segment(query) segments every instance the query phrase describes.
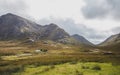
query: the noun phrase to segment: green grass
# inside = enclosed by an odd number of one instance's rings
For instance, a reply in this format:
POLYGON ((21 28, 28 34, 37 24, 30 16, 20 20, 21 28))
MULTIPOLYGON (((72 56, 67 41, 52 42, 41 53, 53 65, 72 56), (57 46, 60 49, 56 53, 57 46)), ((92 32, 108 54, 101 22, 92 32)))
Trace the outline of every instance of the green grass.
POLYGON ((82 63, 84 62, 81 62, 77 63, 73 63, 75 64, 69 63, 68 63, 56 65, 40 66, 36 66, 32 65, 26 66, 24 71, 20 73, 16 73, 13 75, 119 75, 120 73, 120 65, 118 66, 114 66, 110 63, 102 63, 90 62, 82 63), (96 68, 96 66, 100 68, 101 69, 93 69, 95 66, 96 68), (83 68, 86 67, 88 68, 83 68))
MULTIPOLYGON (((0 75, 13 75, 13 73, 25 72, 24 71, 26 70, 27 66, 29 70, 29 66, 33 65, 33 68, 30 67, 31 71, 33 69, 35 69, 34 72, 35 70, 35 74, 36 74, 40 75, 38 74, 42 71, 39 72, 37 69, 36 71, 36 68, 40 69, 42 65, 44 67, 45 67, 44 71, 43 69, 42 72, 46 72, 47 74, 47 71, 51 70, 51 67, 52 69, 56 68, 57 64, 58 66, 68 62, 70 62, 72 66, 72 63, 73 65, 77 63, 75 62, 94 62, 98 63, 102 62, 109 63, 109 62, 113 64, 111 65, 117 65, 116 68, 119 65, 120 61, 118 60, 120 57, 119 55, 100 55, 96 54, 98 55, 94 54, 80 54, 82 53, 78 54, 80 53, 74 54, 74 53, 72 54, 47 54, 43 55, 33 56, 28 59, 21 59, 17 60, 13 58, 12 58, 13 60, 4 60, 0 59, 0 75), (56 65, 55 68, 53 65, 56 65), (45 66, 46 64, 47 66, 45 66), (51 65, 49 66, 47 65, 51 65), (52 67, 51 66, 52 65, 52 67)), ((82 68, 85 69, 85 70, 90 68, 93 71, 97 71, 102 70, 100 66, 100 70, 99 68, 99 65, 94 65, 96 66, 92 67, 91 68, 85 65, 85 67, 83 64, 82 68)), ((66 67, 63 67, 64 70, 64 68, 66 69, 67 66, 69 67, 69 65, 67 65, 66 67)), ((79 73, 79 71, 77 70, 75 71, 79 73)), ((119 67, 119 69, 117 68, 119 71, 120 69, 119 67)), ((82 72, 84 71, 80 71, 80 73, 82 72)), ((111 70, 111 67, 107 67, 110 68, 111 70)), ((71 67, 73 67, 74 70, 74 66, 71 67)), ((11 57, 9 58, 11 59, 11 57)), ((114 70, 116 71, 116 69, 114 70)), ((43 75, 45 75, 44 73, 43 75)), ((71 70, 72 72, 72 69, 71 70)))

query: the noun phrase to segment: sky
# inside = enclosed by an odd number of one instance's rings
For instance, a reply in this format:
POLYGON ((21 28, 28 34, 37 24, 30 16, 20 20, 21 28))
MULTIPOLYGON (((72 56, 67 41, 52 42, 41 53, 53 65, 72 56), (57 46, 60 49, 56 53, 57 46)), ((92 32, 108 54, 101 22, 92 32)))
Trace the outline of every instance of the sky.
POLYGON ((6 14, 7 13, 11 13, 24 17, 28 19, 36 22, 42 25, 45 25, 50 23, 54 23, 58 25, 58 26, 62 28, 71 35, 76 34, 82 35, 83 36, 91 42, 95 44, 102 42, 110 36, 116 34, 118 34, 120 31, 120 0, 0 0, 0 15, 6 14))

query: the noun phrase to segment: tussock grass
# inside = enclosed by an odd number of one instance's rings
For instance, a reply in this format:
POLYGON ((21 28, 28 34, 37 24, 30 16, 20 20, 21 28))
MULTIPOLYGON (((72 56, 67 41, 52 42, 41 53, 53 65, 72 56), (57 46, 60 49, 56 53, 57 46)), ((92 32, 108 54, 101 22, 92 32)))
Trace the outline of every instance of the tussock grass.
MULTIPOLYGON (((54 65, 54 69, 53 67, 50 66, 52 65, 41 66, 31 67, 33 68, 26 66, 24 71, 20 73, 23 75, 29 75, 27 74, 32 75, 119 75, 120 73, 119 68, 120 70, 120 65, 118 66, 114 66, 110 63, 104 63, 90 62, 82 63, 84 62, 78 62, 75 64, 66 63, 62 64, 58 64, 54 65), (85 67, 89 67, 88 66, 90 67, 86 69, 82 68, 83 64, 85 67), (99 67, 100 69, 97 68, 99 67)), ((19 73, 15 73, 14 75, 19 75, 19 73)))

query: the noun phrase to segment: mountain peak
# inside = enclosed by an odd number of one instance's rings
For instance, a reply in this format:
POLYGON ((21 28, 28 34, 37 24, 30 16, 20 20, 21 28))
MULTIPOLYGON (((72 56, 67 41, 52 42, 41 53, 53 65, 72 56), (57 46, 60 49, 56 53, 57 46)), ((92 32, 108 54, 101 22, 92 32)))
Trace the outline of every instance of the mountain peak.
POLYGON ((103 42, 98 45, 100 46, 105 46, 115 44, 115 43, 119 43, 120 41, 120 33, 118 34, 112 35, 104 41, 103 42))
POLYGON ((10 23, 13 22, 17 22, 19 19, 19 21, 22 20, 26 20, 26 19, 16 15, 11 13, 7 13, 7 14, 0 16, 0 19, 2 19, 2 21, 6 21, 7 23, 10 22, 10 23))
POLYGON ((36 32, 37 31, 37 27, 39 29, 40 24, 38 27, 38 24, 35 23, 26 19, 19 16, 15 15, 11 13, 7 13, 7 14, 0 16, 0 39, 10 39, 19 38, 26 37, 26 35, 28 35, 32 32, 36 32))
POLYGON ((83 37, 83 36, 76 34, 72 35, 74 36, 81 37, 79 36, 83 37))
POLYGON ((77 34, 76 34, 72 35, 72 36, 78 39, 86 39, 82 36, 77 34))
POLYGON ((15 15, 11 13, 6 13, 8 14, 4 14, 7 15, 15 15))
POLYGON ((50 23, 49 26, 54 27, 58 27, 56 24, 52 23, 50 23))
POLYGON ((7 14, 0 16, 3 17, 8 17, 13 16, 11 17, 16 16, 18 15, 16 15, 11 13, 7 13, 7 14))
POLYGON ((86 39, 84 37, 77 34, 73 34, 75 35, 72 35, 72 37, 81 43, 88 45, 94 45, 86 39))

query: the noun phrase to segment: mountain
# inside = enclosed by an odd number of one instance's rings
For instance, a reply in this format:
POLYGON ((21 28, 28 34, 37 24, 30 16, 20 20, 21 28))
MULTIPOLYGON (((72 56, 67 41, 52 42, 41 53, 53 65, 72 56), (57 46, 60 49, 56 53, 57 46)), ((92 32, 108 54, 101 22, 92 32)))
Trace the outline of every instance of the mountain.
POLYGON ((103 42, 100 44, 98 45, 100 46, 104 46, 113 45, 119 43, 120 43, 120 34, 115 34, 117 35, 113 35, 108 38, 103 42))
POLYGON ((77 44, 83 45, 81 44, 88 45, 94 45, 91 43, 83 37, 79 35, 76 34, 76 35, 71 36, 63 29, 59 27, 55 24, 53 23, 46 25, 40 25, 36 23, 26 19, 22 17, 18 16, 14 14, 9 13, 1 16, 0 17, 0 40, 9 40, 13 39, 11 40, 16 39, 28 39, 33 41, 38 40, 52 40, 58 42, 72 44, 74 44, 79 45, 77 44))
POLYGON ((120 53, 120 34, 118 34, 114 35, 110 36, 110 37, 100 44, 98 46, 103 49, 106 50, 110 50, 115 52, 120 53))
POLYGON ((41 26, 33 22, 19 16, 9 13, 5 15, 2 15, 0 18, 0 39, 12 39, 16 38, 16 39, 25 37, 29 36, 30 38, 30 34, 34 32, 37 33, 38 33, 38 30, 40 30, 41 26))
POLYGON ((56 25, 52 23, 48 25, 43 26, 31 21, 21 17, 14 14, 9 13, 1 16, 0 17, 0 38, 1 40, 6 39, 4 40, 9 39, 18 39, 27 38, 31 38, 35 40, 38 39, 43 39, 56 40, 64 38, 69 37, 69 34, 62 29, 60 28, 56 25))
POLYGON ((43 29, 41 35, 42 38, 45 39, 53 40, 57 40, 65 38, 70 37, 70 36, 67 32, 56 25, 57 24, 52 23, 51 24, 43 26, 42 29, 43 29))
POLYGON ((72 35, 72 37, 82 44, 89 45, 94 45, 86 39, 84 37, 77 34, 73 34, 75 35, 72 35))

